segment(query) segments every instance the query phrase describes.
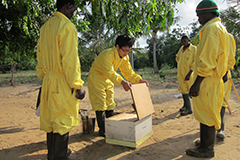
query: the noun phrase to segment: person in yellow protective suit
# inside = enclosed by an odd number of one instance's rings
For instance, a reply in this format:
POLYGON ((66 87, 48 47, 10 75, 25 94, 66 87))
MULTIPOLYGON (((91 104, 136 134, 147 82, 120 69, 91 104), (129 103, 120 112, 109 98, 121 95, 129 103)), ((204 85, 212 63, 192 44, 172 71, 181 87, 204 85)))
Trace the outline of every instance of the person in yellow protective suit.
POLYGON ((80 63, 78 55, 78 41, 76 29, 74 25, 70 20, 74 14, 75 8, 75 4, 74 0, 57 0, 56 4, 57 10, 53 16, 43 25, 40 31, 40 35, 37 46, 37 60, 38 62, 36 68, 38 78, 43 79, 40 102, 40 129, 47 132, 47 147, 48 151, 47 158, 50 160, 63 160, 69 159, 68 141, 69 133, 74 127, 79 124, 78 112, 79 108, 79 99, 83 99, 85 95, 85 92, 82 87, 84 82, 81 79, 80 63))
POLYGON ((125 91, 131 90, 131 84, 130 82, 135 83, 145 83, 148 87, 148 82, 142 79, 140 75, 136 74, 132 69, 131 65, 129 62, 129 58, 128 54, 133 46, 134 42, 132 38, 126 35, 119 35, 116 40, 115 47, 107 49, 100 53, 92 64, 89 72, 88 79, 88 86, 89 98, 91 102, 92 108, 95 112, 99 129, 99 136, 105 136, 105 116, 108 118, 114 115, 113 111, 116 105, 114 101, 114 84, 118 85, 122 85, 125 91), (126 79, 130 81, 128 82, 120 75, 115 71, 120 70, 122 74, 126 79), (105 115, 104 114, 105 111, 105 115))
MULTIPOLYGON (((227 79, 231 78, 231 72, 230 70, 234 68, 235 63, 236 45, 235 40, 232 34, 229 33, 230 47, 230 49, 228 59, 228 72, 223 78, 224 82, 224 91, 226 100, 229 102, 231 91, 231 81, 227 79)), ((224 134, 225 125, 224 121, 225 109, 226 108, 228 107, 227 103, 224 100, 223 103, 220 113, 221 119, 221 127, 217 132, 217 138, 221 139, 219 140, 224 140, 225 138, 225 132, 224 134)))
POLYGON ((203 26, 199 33, 199 44, 197 48, 197 52, 195 61, 194 76, 194 84, 191 86, 189 94, 192 98, 194 115, 196 119, 200 122, 200 144, 198 147, 192 148, 187 149, 186 152, 188 155, 196 157, 214 157, 215 129, 220 129, 221 120, 220 115, 220 110, 223 102, 224 94, 223 78, 227 71, 229 48, 230 48, 229 39, 229 35, 225 27, 223 26, 219 17, 220 15, 217 4, 214 0, 202 0, 198 5, 196 10, 198 18, 199 23, 203 26))
POLYGON ((176 61, 178 65, 178 72, 177 76, 179 84, 178 90, 182 93, 184 104, 182 108, 180 108, 180 115, 184 116, 190 114, 192 114, 192 110, 191 105, 189 94, 189 90, 192 84, 192 81, 193 77, 191 76, 194 68, 194 61, 197 49, 197 47, 191 44, 189 39, 188 36, 182 36, 181 41, 182 45, 183 45, 179 50, 176 56, 176 61))

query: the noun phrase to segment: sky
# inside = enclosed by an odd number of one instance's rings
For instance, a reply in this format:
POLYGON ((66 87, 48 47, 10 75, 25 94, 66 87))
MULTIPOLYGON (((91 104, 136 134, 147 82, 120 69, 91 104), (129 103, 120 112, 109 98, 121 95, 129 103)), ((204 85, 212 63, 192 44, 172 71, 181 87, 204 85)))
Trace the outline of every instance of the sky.
MULTIPOLYGON (((180 16, 181 18, 182 19, 178 22, 176 23, 178 24, 182 27, 188 26, 189 24, 198 20, 198 17, 196 15, 196 11, 195 13, 196 7, 201 0, 185 0, 185 2, 176 5, 178 12, 175 13, 175 16, 180 16)), ((215 1, 218 5, 220 11, 226 9, 227 9, 228 6, 226 0, 215 0, 215 1)), ((146 42, 147 37, 142 38, 138 39, 139 42, 141 47, 143 47, 147 45, 146 42)), ((177 26, 175 25, 170 28, 172 28, 177 26)))

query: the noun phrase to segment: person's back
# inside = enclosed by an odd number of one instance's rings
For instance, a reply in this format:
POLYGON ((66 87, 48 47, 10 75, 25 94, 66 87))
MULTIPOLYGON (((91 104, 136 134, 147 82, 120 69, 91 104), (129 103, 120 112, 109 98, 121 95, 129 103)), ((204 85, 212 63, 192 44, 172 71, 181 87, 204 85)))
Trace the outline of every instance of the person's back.
MULTIPOLYGON (((64 42, 64 36, 66 36, 67 32, 76 32, 71 34, 74 36, 78 35, 77 34, 75 27, 67 17, 65 17, 62 13, 58 12, 56 12, 53 17, 50 18, 42 27, 40 33, 41 31, 41 36, 39 40, 39 41, 43 47, 42 46, 40 51, 44 53, 41 61, 45 61, 47 63, 43 63, 43 68, 44 66, 45 72, 49 70, 57 72, 61 72, 63 71, 63 67, 60 62, 61 61, 64 54, 61 49, 61 47, 66 47, 66 45, 70 45, 68 46, 71 47, 71 43, 77 43, 73 40, 77 38, 77 37, 72 37, 72 42, 68 41, 69 42, 64 42)), ((77 45, 72 44, 75 46, 77 45)))
POLYGON ((47 137, 48 159, 69 159, 68 142, 69 132, 77 125, 79 125, 79 118, 78 113, 79 107, 79 103, 78 99, 83 99, 85 94, 82 88, 84 83, 81 79, 80 61, 78 55, 78 41, 76 29, 74 25, 70 20, 74 13, 75 8, 75 4, 74 0, 57 0, 57 7, 58 11, 43 25, 40 31, 40 35, 37 48, 37 57, 38 63, 36 67, 38 78, 43 79, 42 86, 40 108, 40 129, 47 132, 47 137))

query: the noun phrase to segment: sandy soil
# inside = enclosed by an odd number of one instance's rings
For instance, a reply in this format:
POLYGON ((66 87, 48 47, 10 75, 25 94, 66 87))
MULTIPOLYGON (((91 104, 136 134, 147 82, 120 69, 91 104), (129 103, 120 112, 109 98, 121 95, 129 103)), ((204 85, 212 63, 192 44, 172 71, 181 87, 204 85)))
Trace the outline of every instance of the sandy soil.
MULTIPOLYGON (((136 149, 116 145, 106 144, 104 137, 99 137, 97 132, 98 128, 96 125, 94 134, 82 135, 82 125, 76 127, 70 132, 69 147, 73 152, 70 157, 87 160, 102 160, 106 159, 113 160, 117 159, 124 160, 130 159, 135 160, 153 160, 160 159, 164 160, 177 159, 181 159, 185 160, 196 159, 185 154, 185 150, 189 147, 194 147, 194 141, 199 138, 199 124, 192 115, 181 117, 178 111, 182 104, 182 99, 173 97, 179 93, 177 89, 177 83, 166 82, 155 85, 150 85, 150 92, 154 106, 155 112, 153 115, 153 135, 136 149), (167 87, 172 85, 172 88, 167 87)), ((47 150, 46 145, 46 133, 39 130, 39 118, 35 114, 35 108, 38 91, 35 91, 19 95, 19 93, 33 89, 38 86, 30 85, 22 85, 15 87, 0 87, 0 116, 1 120, 0 127, 0 160, 17 160, 15 159, 27 160, 46 159, 47 150)), ((215 157, 211 159, 240 159, 240 110, 238 110, 240 105, 234 91, 232 91, 230 102, 231 109, 233 113, 231 116, 227 110, 225 115, 226 127, 225 132, 227 137, 223 142, 217 140, 215 146, 215 157)), ((115 86, 115 100, 117 104, 116 112, 134 111, 131 105, 132 101, 130 92, 125 92, 122 87, 115 86)), ((80 102, 80 108, 89 108, 87 115, 94 116, 94 112, 92 112, 88 96, 80 102)), ((83 87, 87 90, 86 86, 83 87)))

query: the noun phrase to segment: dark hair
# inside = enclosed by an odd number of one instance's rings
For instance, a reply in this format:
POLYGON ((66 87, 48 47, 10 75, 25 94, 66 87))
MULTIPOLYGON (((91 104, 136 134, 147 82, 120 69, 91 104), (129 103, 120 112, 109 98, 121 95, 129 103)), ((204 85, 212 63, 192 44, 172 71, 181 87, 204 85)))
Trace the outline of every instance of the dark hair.
POLYGON ((127 46, 131 48, 133 46, 134 42, 133 38, 132 38, 127 35, 121 35, 117 37, 116 41, 115 46, 118 45, 119 45, 119 48, 121 48, 125 46, 127 46))
POLYGON ((71 5, 75 5, 75 1, 73 0, 57 0, 56 4, 57 10, 59 10, 66 4, 70 3, 71 5))
POLYGON ((189 37, 187 35, 183 35, 185 36, 182 36, 181 40, 186 39, 189 41, 190 41, 189 37))

